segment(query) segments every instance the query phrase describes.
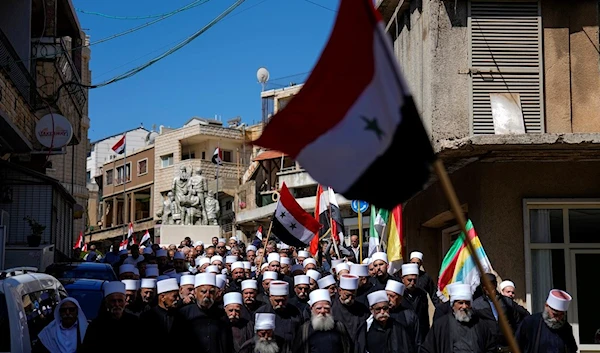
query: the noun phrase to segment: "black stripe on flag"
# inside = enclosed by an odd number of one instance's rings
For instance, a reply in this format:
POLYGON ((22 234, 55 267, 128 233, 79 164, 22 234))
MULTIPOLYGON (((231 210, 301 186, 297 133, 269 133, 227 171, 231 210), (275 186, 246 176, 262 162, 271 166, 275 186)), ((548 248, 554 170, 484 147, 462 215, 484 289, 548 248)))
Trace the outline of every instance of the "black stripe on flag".
POLYGON ((289 231, 278 219, 278 217, 274 216, 272 222, 272 232, 284 243, 290 246, 299 247, 304 247, 308 245, 304 243, 297 238, 291 233, 289 231))

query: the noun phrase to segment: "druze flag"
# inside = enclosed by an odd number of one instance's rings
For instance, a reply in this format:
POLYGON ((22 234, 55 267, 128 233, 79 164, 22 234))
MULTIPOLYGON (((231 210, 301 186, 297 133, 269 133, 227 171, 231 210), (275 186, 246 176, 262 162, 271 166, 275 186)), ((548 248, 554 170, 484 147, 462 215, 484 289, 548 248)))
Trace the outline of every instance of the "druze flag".
POLYGON ((272 219, 272 231, 282 242, 288 245, 298 247, 305 247, 312 239, 319 230, 321 225, 313 216, 305 211, 297 202, 285 184, 284 182, 281 188, 277 206, 272 219))
POLYGON ((379 13, 373 7, 372 0, 342 0, 332 34, 315 68, 300 92, 289 102, 287 106, 273 117, 255 144, 283 152, 296 159, 317 182, 331 187, 348 199, 366 200, 379 208, 391 209, 420 191, 430 175, 431 164, 435 158, 432 148, 413 101, 402 78, 388 38, 384 31, 379 13), (400 166, 401 170, 395 173, 390 166, 400 166))

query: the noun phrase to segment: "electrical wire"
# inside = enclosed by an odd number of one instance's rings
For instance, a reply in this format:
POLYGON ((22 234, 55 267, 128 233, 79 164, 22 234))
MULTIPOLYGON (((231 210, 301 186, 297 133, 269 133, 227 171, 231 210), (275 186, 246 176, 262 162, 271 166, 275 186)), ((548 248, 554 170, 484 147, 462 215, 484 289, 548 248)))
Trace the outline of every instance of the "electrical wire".
MULTIPOLYGON (((177 10, 160 14, 141 16, 118 16, 106 14, 98 12, 83 10, 85 9, 76 8, 76 11, 84 14, 97 16, 106 18, 110 19, 123 20, 133 20, 148 19, 167 16, 176 13, 177 10)), ((201 5, 198 1, 194 1, 186 6, 196 7, 201 5)))
POLYGON ((314 1, 308 0, 303 0, 306 2, 319 7, 326 10, 336 13, 338 12, 338 11, 320 4, 314 1))

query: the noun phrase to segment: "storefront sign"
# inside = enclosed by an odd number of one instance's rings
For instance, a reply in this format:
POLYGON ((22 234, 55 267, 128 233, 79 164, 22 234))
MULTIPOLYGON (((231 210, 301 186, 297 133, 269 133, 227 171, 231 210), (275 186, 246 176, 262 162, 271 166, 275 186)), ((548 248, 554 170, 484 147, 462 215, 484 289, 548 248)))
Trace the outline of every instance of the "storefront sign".
POLYGON ((37 122, 35 130, 36 136, 39 142, 46 147, 55 149, 64 147, 71 141, 73 134, 73 128, 69 121, 64 116, 52 113, 44 116, 37 122))

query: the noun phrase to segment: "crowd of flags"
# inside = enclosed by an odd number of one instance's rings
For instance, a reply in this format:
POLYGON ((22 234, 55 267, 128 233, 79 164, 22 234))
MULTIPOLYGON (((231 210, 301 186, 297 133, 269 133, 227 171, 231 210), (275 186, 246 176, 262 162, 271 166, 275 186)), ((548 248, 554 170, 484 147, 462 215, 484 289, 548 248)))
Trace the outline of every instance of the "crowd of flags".
MULTIPOLYGON (((128 249, 131 246, 135 244, 142 246, 148 246, 152 245, 151 236, 147 229, 139 241, 137 240, 135 235, 133 223, 131 221, 128 226, 127 237, 120 242, 119 249, 120 250, 128 249)), ((81 249, 82 252, 88 252, 88 243, 84 243, 84 237, 83 232, 80 232, 78 237, 73 245, 73 249, 81 249)))

